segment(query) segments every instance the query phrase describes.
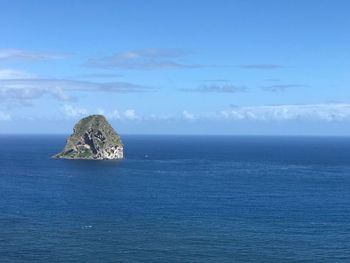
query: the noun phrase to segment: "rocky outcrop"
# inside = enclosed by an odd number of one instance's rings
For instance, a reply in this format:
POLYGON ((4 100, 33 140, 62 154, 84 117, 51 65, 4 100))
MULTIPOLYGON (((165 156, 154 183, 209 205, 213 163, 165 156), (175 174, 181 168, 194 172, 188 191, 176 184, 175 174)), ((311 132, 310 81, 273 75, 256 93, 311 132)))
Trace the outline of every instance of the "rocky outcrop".
POLYGON ((118 159, 123 159, 123 145, 119 135, 114 130, 103 115, 92 115, 80 120, 74 127, 73 134, 69 137, 63 150, 63 151, 53 156, 53 158, 72 159, 90 159, 95 160, 118 159))

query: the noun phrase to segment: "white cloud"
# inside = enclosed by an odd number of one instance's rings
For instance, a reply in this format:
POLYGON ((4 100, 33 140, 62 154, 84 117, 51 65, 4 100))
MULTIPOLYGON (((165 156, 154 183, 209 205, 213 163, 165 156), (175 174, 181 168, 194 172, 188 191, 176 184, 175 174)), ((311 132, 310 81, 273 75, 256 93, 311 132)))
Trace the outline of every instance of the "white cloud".
POLYGON ((183 118, 187 120, 194 120, 195 119, 194 115, 186 110, 184 110, 182 114, 183 114, 183 118))
POLYGON ((74 106, 65 104, 62 109, 63 112, 67 118, 80 118, 85 116, 88 115, 88 110, 84 108, 72 107, 74 106))
POLYGON ((106 116, 108 120, 109 118, 110 120, 127 121, 133 121, 137 120, 140 121, 164 121, 175 120, 177 119, 173 116, 153 114, 145 115, 141 115, 137 114, 135 109, 128 109, 124 111, 117 110, 117 109, 110 111, 106 111, 102 109, 97 109, 97 114, 101 114, 106 116))
MULTIPOLYGON (((138 114, 135 109, 130 108, 125 110, 114 110, 110 111, 101 108, 89 109, 82 107, 65 104, 61 110, 64 114, 62 116, 75 119, 81 118, 89 114, 103 114, 110 120, 126 122, 140 121, 141 122, 170 122, 193 121, 203 121, 208 122, 212 121, 247 122, 285 122, 292 121, 315 122, 350 122, 350 103, 331 103, 327 104, 312 104, 296 105, 298 104, 284 105, 256 106, 238 107, 232 107, 228 109, 213 112, 203 112, 195 115, 191 111, 185 110, 178 115, 146 114, 138 114)), ((11 115, 0 111, 0 120, 11 120, 11 115)))
MULTIPOLYGON (((99 83, 101 82, 82 81, 66 79, 54 79, 32 78, 9 78, 0 79, 0 101, 10 106, 27 105, 31 105, 34 99, 38 99, 46 95, 51 96, 51 97, 60 101, 70 101, 76 98, 70 95, 71 92, 104 92, 127 93, 148 91, 149 88, 134 84, 125 82, 107 82, 99 83)), ((12 75, 19 75, 19 72, 6 71, 2 73, 4 77, 12 75)))
POLYGON ((137 116, 135 110, 133 109, 127 109, 124 113, 124 117, 128 120, 134 120, 139 119, 139 116, 137 116))
POLYGON ((43 87, 39 88, 29 87, 5 86, 1 86, 1 80, 0 82, 0 101, 3 102, 3 105, 13 106, 17 106, 32 105, 33 100, 38 99, 46 95, 48 95, 55 99, 62 101, 68 101, 74 99, 68 95, 61 87, 43 87))
POLYGON ((109 56, 97 58, 91 58, 84 64, 89 67, 104 68, 118 68, 130 70, 146 70, 167 69, 194 68, 203 67, 203 65, 184 64, 178 61, 179 58, 182 58, 192 53, 185 50, 175 49, 171 49, 149 48, 150 49, 133 50, 124 52, 120 52, 109 56))
POLYGON ((120 111, 116 109, 112 111, 106 111, 98 109, 97 112, 98 114, 102 114, 106 116, 107 118, 111 120, 126 121, 133 121, 137 120, 142 121, 167 121, 176 118, 173 118, 169 116, 152 114, 148 115, 138 115, 134 109, 128 109, 124 111, 120 111))
POLYGON ((203 84, 198 87, 199 88, 185 89, 180 89, 180 91, 189 92, 208 93, 230 93, 245 92, 247 91, 247 87, 243 85, 240 86, 234 85, 230 83, 218 83, 216 84, 203 84))
POLYGON ((240 68, 247 69, 267 70, 269 70, 280 69, 285 68, 285 66, 280 64, 244 64, 246 65, 241 65, 237 66, 240 68))
POLYGON ((124 82, 100 82, 84 81, 68 79, 56 79, 34 78, 27 79, 0 79, 0 89, 5 87, 10 88, 46 88, 59 87, 65 90, 76 91, 92 91, 115 92, 123 93, 134 92, 140 92, 150 89, 140 85, 124 82))
POLYGON ((10 121, 11 120, 11 116, 8 114, 4 112, 1 112, 0 110, 0 121, 10 121))
POLYGON ((31 78, 35 77, 35 76, 26 72, 18 70, 10 69, 0 69, 0 80, 12 79, 16 79, 31 78))
POLYGON ((261 88, 265 91, 274 92, 278 92, 285 91, 291 88, 305 88, 309 87, 308 85, 296 84, 277 84, 279 85, 274 85, 264 86, 261 88))
POLYGON ((343 121, 350 120, 350 104, 309 104, 307 105, 285 105, 263 106, 239 107, 232 108, 227 110, 223 110, 219 112, 219 117, 230 120, 266 121, 285 121, 294 120, 329 121, 343 121))
POLYGON ((0 61, 5 60, 21 60, 34 61, 45 60, 60 59, 64 58, 68 55, 66 54, 61 53, 45 52, 38 52, 25 50, 10 48, 6 49, 0 49, 0 61))
POLYGON ((118 110, 115 110, 110 113, 106 115, 111 119, 116 120, 120 120, 121 118, 121 116, 118 110))
POLYGON ((94 110, 88 109, 82 107, 74 106, 69 104, 65 104, 61 109, 61 110, 66 118, 73 119, 78 119, 90 114, 98 114, 106 116, 107 119, 111 120, 126 121, 145 120, 149 119, 146 117, 137 115, 135 110, 133 109, 128 109, 122 112, 115 110, 111 111, 107 111, 101 108, 98 108, 94 110))
POLYGON ((62 87, 53 87, 50 89, 43 90, 45 91, 49 94, 53 96, 55 98, 62 101, 68 101, 73 99, 72 97, 67 94, 66 93, 62 87))

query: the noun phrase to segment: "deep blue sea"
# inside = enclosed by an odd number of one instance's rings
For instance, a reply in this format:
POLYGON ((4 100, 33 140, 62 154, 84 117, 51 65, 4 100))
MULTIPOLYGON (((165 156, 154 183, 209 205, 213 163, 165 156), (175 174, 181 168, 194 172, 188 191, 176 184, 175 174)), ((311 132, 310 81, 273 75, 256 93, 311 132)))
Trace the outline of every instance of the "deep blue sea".
POLYGON ((0 262, 203 262, 350 262, 350 137, 255 137, 219 136, 123 136, 126 158, 120 161, 53 160, 50 156, 60 151, 65 143, 66 136, 4 136, 0 137, 0 262))

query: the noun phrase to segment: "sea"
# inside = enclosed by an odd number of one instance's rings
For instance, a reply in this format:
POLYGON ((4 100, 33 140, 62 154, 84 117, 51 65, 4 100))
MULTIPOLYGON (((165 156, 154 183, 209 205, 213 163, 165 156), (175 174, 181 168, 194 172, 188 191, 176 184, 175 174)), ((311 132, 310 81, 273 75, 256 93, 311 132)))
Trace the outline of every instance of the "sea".
POLYGON ((0 262, 159 262, 350 262, 350 137, 206 136, 126 135, 122 137, 125 147, 125 159, 117 161, 58 160, 50 157, 63 149, 67 135, 0 135, 0 262))

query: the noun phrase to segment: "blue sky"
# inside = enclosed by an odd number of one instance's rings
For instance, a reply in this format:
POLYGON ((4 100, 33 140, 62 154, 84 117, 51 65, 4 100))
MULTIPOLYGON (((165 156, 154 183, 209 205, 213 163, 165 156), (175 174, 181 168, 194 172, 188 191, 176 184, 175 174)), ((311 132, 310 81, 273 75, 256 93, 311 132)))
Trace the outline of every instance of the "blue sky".
POLYGON ((31 1, 3 0, 0 5, 0 133, 69 133, 77 120, 85 115, 99 113, 106 115, 118 132, 136 134, 209 134, 350 135, 350 54, 349 50, 350 42, 350 2, 343 0, 248 1, 195 1, 31 1))

